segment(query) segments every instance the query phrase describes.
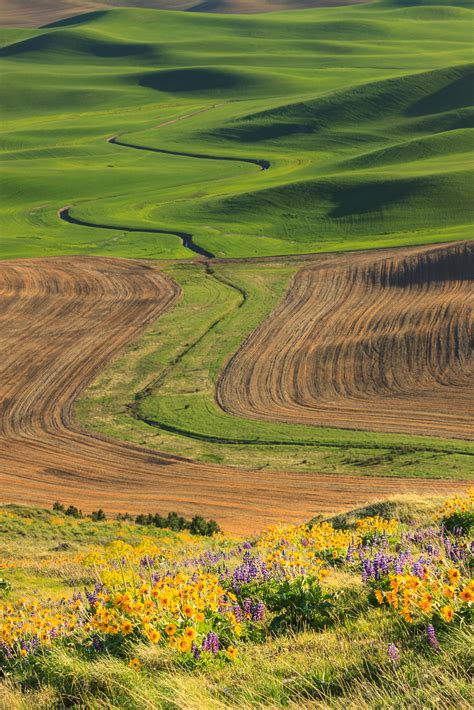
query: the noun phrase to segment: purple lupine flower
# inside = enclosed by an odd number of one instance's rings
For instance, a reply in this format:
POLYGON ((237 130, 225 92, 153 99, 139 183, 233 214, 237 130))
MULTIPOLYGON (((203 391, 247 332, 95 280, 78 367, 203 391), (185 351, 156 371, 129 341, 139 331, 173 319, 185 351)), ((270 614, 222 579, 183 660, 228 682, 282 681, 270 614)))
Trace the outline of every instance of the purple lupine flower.
POLYGON ((211 631, 203 640, 202 645, 202 650, 213 653, 215 655, 218 653, 220 645, 218 636, 215 632, 211 631))
POLYGON ((218 635, 214 632, 212 631, 208 633, 209 649, 214 655, 218 653, 220 645, 218 635))
POLYGON ((96 583, 93 592, 89 592, 85 590, 86 597, 91 607, 92 607, 96 604, 98 594, 103 590, 103 585, 99 583, 96 583))
POLYGON ((159 558, 157 556, 145 555, 140 561, 140 566, 143 567, 149 567, 154 566, 159 558))
POLYGON ((420 559, 413 564, 412 569, 412 574, 420 579, 424 579, 425 576, 423 568, 424 565, 422 563, 420 559))
POLYGON ((242 610, 239 604, 234 604, 233 609, 237 624, 242 622, 242 610))
POLYGON ((251 616, 251 620, 254 622, 263 621, 263 620, 265 616, 265 607, 264 602, 260 601, 255 605, 253 606, 251 616))
MULTIPOLYGON (((467 558, 468 553, 465 545, 461 543, 456 542, 452 542, 448 537, 443 540, 446 556, 447 558, 454 562, 458 562, 462 561, 467 558)), ((472 542, 471 544, 471 552, 472 550, 472 542)))
POLYGON ((421 556, 416 560, 414 562, 411 571, 414 576, 418 576, 420 579, 424 579, 426 575, 425 574, 424 568, 428 566, 430 561, 422 556, 421 556))
POLYGON ((235 569, 232 578, 232 586, 235 591, 239 591, 241 586, 257 579, 261 578, 265 580, 269 578, 269 573, 266 566, 258 556, 253 556, 247 551, 244 555, 242 564, 235 569))
POLYGON ((97 634, 94 634, 92 638, 92 642, 93 646, 96 651, 101 651, 103 646, 102 642, 97 634))
POLYGON ((372 576, 373 578, 373 567, 372 562, 368 559, 366 558, 362 560, 362 575, 363 581, 368 581, 372 576))
POLYGON ((252 603, 251 599, 247 598, 246 598, 243 603, 243 610, 244 612, 247 616, 251 614, 252 604, 252 603))
POLYGON ((7 645, 3 642, 0 642, 0 649, 6 658, 10 658, 12 655, 12 651, 11 647, 7 645))
POLYGON ((389 643, 387 651, 388 655, 394 666, 397 666, 399 662, 400 656, 399 650, 394 643, 389 643))
POLYGON ((354 556, 355 548, 353 540, 352 540, 348 547, 347 553, 345 558, 347 562, 353 562, 354 560, 354 556))
POLYGON ((195 660, 199 660, 199 659, 201 655, 201 651, 193 641, 191 649, 193 656, 195 660))
POLYGON ((427 639, 428 643, 433 649, 437 650, 439 647, 439 641, 438 641, 434 627, 432 624, 429 624, 426 629, 427 639))

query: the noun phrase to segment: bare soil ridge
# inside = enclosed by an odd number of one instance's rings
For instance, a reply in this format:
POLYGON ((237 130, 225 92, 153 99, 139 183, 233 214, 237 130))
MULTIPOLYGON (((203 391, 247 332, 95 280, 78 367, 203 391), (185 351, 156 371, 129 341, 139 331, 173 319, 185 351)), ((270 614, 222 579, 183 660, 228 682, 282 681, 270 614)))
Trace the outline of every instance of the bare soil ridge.
POLYGON ((243 534, 275 522, 304 520, 319 512, 342 510, 397 492, 446 492, 464 487, 462 482, 326 476, 311 473, 287 474, 245 471, 204 464, 82 432, 73 419, 74 400, 112 359, 179 298, 179 288, 152 266, 130 260, 82 257, 59 257, 45 259, 4 262, 0 267, 0 399, 2 406, 0 437, 0 497, 3 502, 50 505, 57 499, 71 501, 88 511, 100 506, 111 512, 177 511, 187 515, 199 513, 218 519, 225 529, 243 534))
POLYGON ((250 337, 230 360, 218 383, 217 400, 225 411, 243 417, 344 428, 474 439, 474 411, 472 333, 474 242, 343 256, 326 263, 323 259, 298 272, 282 303, 250 337))

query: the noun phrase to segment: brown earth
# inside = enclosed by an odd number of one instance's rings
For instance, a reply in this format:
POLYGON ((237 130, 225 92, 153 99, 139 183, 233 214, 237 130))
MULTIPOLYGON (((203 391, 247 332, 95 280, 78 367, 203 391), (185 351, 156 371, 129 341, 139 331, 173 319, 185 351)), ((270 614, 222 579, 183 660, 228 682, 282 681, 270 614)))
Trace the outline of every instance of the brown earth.
POLYGON ((102 9, 109 9, 114 6, 123 7, 140 7, 170 10, 185 10, 199 12, 230 13, 254 13, 315 7, 330 7, 368 2, 370 0, 103 0, 98 2, 86 0, 0 0, 0 26, 9 27, 37 27, 80 14, 102 9))
POLYGON ((239 416, 313 425, 469 439, 474 439, 474 407, 472 341, 474 246, 472 242, 451 245, 338 256, 333 261, 322 259, 297 273, 283 301, 230 360, 218 384, 217 400, 225 411, 239 416))
POLYGON ((176 511, 187 516, 198 513, 217 519, 226 530, 239 533, 252 532, 277 521, 302 521, 318 512, 341 511, 396 492, 448 493, 464 486, 458 482, 386 478, 325 476, 311 473, 285 474, 246 471, 203 464, 90 434, 79 429, 73 419, 73 405, 84 389, 117 353, 174 303, 179 296, 179 288, 154 267, 131 260, 81 257, 61 257, 44 259, 11 261, 0 263, 0 399, 2 406, 0 437, 0 502, 50 505, 56 500, 75 504, 87 511, 101 507, 110 512, 176 511))

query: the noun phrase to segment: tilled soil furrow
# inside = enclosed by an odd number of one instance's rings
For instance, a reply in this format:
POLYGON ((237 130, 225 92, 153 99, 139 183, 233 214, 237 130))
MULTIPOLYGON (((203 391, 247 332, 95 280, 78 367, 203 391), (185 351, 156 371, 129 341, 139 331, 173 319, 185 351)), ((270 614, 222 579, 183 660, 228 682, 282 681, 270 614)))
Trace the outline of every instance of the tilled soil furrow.
POLYGON ((281 304, 247 340, 229 362, 218 384, 217 399, 225 411, 243 417, 323 426, 469 439, 474 439, 474 410, 472 340, 472 322, 474 259, 473 242, 447 246, 414 248, 403 251, 342 256, 331 263, 317 262, 298 273, 281 304))

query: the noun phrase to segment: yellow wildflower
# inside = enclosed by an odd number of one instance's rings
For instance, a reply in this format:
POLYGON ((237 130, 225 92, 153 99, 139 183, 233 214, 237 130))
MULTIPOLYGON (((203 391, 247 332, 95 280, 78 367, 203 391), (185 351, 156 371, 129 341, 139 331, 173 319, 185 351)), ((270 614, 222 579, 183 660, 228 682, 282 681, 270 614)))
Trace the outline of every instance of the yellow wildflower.
POLYGON ((452 608, 449 606, 445 606, 441 608, 441 614, 445 621, 450 622, 451 622, 454 616, 454 612, 452 608))

